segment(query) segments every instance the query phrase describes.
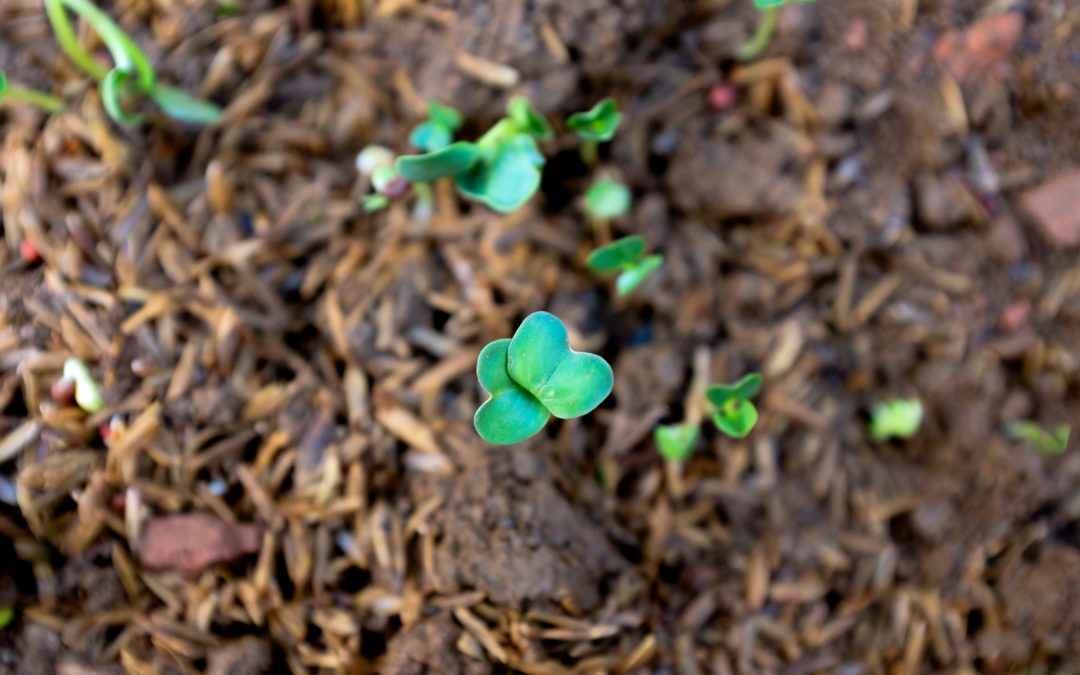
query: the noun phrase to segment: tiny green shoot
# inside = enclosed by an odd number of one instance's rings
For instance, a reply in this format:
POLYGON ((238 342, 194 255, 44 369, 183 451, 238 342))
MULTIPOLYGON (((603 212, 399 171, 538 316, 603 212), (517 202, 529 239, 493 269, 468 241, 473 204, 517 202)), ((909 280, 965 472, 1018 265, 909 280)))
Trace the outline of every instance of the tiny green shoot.
POLYGON ((68 358, 63 365, 62 378, 73 382, 75 386, 75 401, 81 409, 88 413, 93 414, 104 409, 105 403, 99 387, 86 364, 77 358, 68 358))
POLYGON ((586 212, 589 218, 595 220, 612 220, 620 217, 629 211, 631 204, 631 195, 629 189, 623 184, 617 181, 609 179, 601 179, 592 184, 585 194, 584 200, 586 212))
POLYGON ((586 261, 587 267, 595 273, 604 273, 619 272, 616 282, 616 292, 618 296, 626 296, 641 285, 664 262, 661 254, 645 255, 646 245, 644 238, 637 235, 631 235, 617 240, 598 248, 591 252, 586 261))
POLYGON ((11 86, 5 73, 0 70, 0 102, 19 102, 34 105, 52 114, 56 114, 64 110, 65 104, 61 99, 46 93, 31 89, 21 87, 11 86))
POLYGON ((583 160, 588 166, 596 163, 599 143, 611 141, 621 122, 621 114, 614 98, 608 97, 597 103, 594 107, 587 111, 576 113, 567 118, 567 127, 575 131, 578 135, 582 142, 580 153, 583 160))
POLYGON ((1045 454, 1052 455, 1061 454, 1067 447, 1071 432, 1071 427, 1067 424, 1058 425, 1051 431, 1047 431, 1032 421, 1022 420, 1010 423, 1005 430, 1007 435, 1011 440, 1026 442, 1039 451, 1045 454))
POLYGON ((223 111, 215 104, 195 98, 178 89, 160 84, 150 60, 138 44, 107 14, 89 0, 44 0, 46 14, 62 50, 83 71, 98 82, 103 106, 110 117, 123 124, 140 124, 143 117, 128 112, 124 104, 130 96, 138 94, 150 97, 166 115, 177 121, 195 124, 210 124, 219 120, 223 111), (80 43, 76 31, 67 14, 68 10, 82 18, 95 30, 108 50, 114 65, 108 68, 87 51, 80 43))
POLYGON ((868 429, 870 439, 874 441, 883 441, 894 438, 910 439, 917 433, 922 421, 924 408, 920 399, 894 399, 883 403, 875 405, 871 411, 871 418, 868 429))
POLYGON ((753 61, 759 57, 771 43, 779 22, 779 8, 786 4, 810 4, 816 0, 754 0, 756 6, 760 11, 760 20, 753 36, 746 42, 737 48, 735 55, 736 59, 743 62, 753 61))
POLYGON ((15 617, 15 607, 10 605, 0 606, 0 630, 4 629, 12 623, 15 617))
POLYGON ((570 349, 567 330, 561 320, 549 313, 540 311, 529 315, 511 337, 493 341, 482 350, 478 358, 477 375, 480 385, 490 395, 474 415, 474 425, 479 435, 487 442, 498 445, 506 445, 523 441, 539 432, 552 416, 562 419, 576 418, 589 413, 607 398, 613 387, 613 371, 603 357, 570 349))
POLYGON ((453 108, 431 100, 428 104, 428 119, 414 128, 410 133, 409 141, 415 148, 427 152, 433 152, 444 148, 451 144, 454 134, 460 127, 462 123, 462 115, 453 108))
POLYGON ((684 422, 683 424, 665 425, 658 426, 654 431, 654 439, 660 454, 666 461, 673 462, 683 461, 693 453, 694 447, 700 435, 700 426, 684 422))
POLYGON ((706 397, 711 407, 714 423, 718 430, 733 438, 740 439, 748 435, 758 421, 758 412, 751 399, 759 393, 763 383, 762 375, 751 372, 733 384, 713 384, 706 389, 706 397))

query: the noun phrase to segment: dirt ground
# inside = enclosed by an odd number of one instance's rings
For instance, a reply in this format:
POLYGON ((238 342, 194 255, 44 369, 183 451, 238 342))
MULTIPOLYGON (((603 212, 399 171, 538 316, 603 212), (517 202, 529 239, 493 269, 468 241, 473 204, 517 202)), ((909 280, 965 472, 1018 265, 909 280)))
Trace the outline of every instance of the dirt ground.
POLYGON ((1080 5, 1072 0, 828 0, 783 9, 778 36, 760 61, 740 66, 731 56, 757 21, 751 0, 293 0, 285 5, 127 0, 105 5, 149 52, 164 79, 222 104, 223 122, 198 130, 155 116, 142 128, 119 127, 104 117, 96 91, 59 52, 37 0, 0 1, 0 66, 13 81, 62 95, 70 109, 54 118, 19 104, 0 107, 0 606, 15 605, 17 619, 0 633, 0 673, 621 673, 736 674, 1080 673, 1080 453, 1046 456, 1002 434, 1011 420, 1080 425, 1080 5), (371 216, 359 204, 368 187, 353 165, 357 150, 374 141, 402 151, 429 98, 460 108, 469 138, 495 121, 510 95, 523 94, 554 121, 615 95, 626 117, 615 140, 602 148, 599 169, 632 187, 635 208, 613 231, 644 236, 666 265, 625 301, 583 265, 598 236, 582 216, 581 195, 593 177, 567 132, 550 144, 541 195, 508 217, 462 201, 440 184, 435 218, 416 222, 406 201, 371 216), (615 367, 615 394, 589 417, 558 423, 514 448, 486 446, 470 422, 482 395, 473 372, 479 349, 540 308, 565 320, 576 347, 600 353, 615 367), (708 430, 683 467, 665 467, 651 439, 656 424, 681 421, 708 382, 728 381, 754 369, 765 375, 759 427, 741 442, 708 430), (870 406, 897 396, 922 399, 926 418, 913 440, 871 444, 865 432, 870 406), (49 396, 67 357, 83 358, 103 386, 108 407, 92 417, 49 396), (18 252, 30 239, 43 260, 29 265, 18 252), (496 83, 472 56, 506 67, 496 83))

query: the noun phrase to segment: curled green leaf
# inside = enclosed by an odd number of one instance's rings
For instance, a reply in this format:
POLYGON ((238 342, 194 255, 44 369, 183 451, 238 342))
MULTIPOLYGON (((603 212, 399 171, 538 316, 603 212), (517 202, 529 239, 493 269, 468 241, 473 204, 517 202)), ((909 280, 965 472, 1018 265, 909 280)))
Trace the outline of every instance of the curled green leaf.
POLYGON ((763 383, 763 377, 758 373, 750 373, 733 384, 715 384, 708 387, 706 391, 706 397, 713 406, 720 407, 732 400, 749 400, 759 393, 763 383))
POLYGON ((639 260, 644 253, 646 246, 645 239, 638 235, 631 235, 611 242, 592 251, 586 261, 587 268, 595 272, 610 272, 619 270, 639 260))
POLYGON ((603 142, 611 140, 616 132, 621 121, 621 114, 614 98, 609 97, 602 100, 589 110, 571 115, 567 120, 567 126, 576 132, 581 138, 592 141, 603 142))
POLYGON ((100 92, 102 104, 107 114, 118 123, 133 125, 140 125, 144 118, 140 115, 127 112, 123 106, 123 102, 128 75, 125 71, 114 69, 109 71, 101 83, 100 92))
POLYGON ((476 144, 460 141, 437 151, 421 155, 413 155, 398 157, 394 165, 398 173, 411 182, 430 182, 441 178, 459 175, 467 171, 479 161, 481 154, 476 144))

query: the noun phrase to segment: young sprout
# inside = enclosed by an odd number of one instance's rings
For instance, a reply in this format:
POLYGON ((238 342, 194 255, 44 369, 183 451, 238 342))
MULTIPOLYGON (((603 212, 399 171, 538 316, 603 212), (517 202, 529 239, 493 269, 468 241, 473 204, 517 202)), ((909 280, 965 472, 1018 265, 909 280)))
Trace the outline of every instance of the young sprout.
POLYGON ((642 236, 632 235, 617 240, 592 251, 586 261, 587 267, 594 272, 601 273, 619 272, 616 282, 616 291, 618 296, 625 296, 642 284, 663 262, 663 256, 659 254, 645 256, 646 243, 642 236))
POLYGON ((700 435, 700 427, 694 424, 684 423, 673 425, 660 425, 654 431, 654 439, 661 455, 666 461, 673 462, 683 461, 692 454, 695 445, 700 435))
POLYGON ((763 377, 757 373, 750 373, 732 385, 718 384, 709 386, 706 391, 706 396, 712 408, 714 424, 720 431, 733 438, 741 439, 748 435, 758 420, 757 410, 750 399, 757 395, 763 384, 763 377))
POLYGON ((11 86, 5 73, 0 70, 0 102, 20 102, 34 105, 52 114, 62 112, 65 106, 64 102, 60 99, 47 93, 20 87, 11 86))
POLYGON ((631 195, 629 189, 623 184, 617 181, 609 179, 602 179, 595 182, 587 191, 585 195, 585 209, 588 216, 591 220, 612 220, 620 217, 629 211, 631 204, 631 195))
POLYGON ((478 358, 477 376, 481 386, 490 396, 475 413, 474 425, 479 435, 488 442, 499 446, 520 442, 538 433, 552 416, 562 419, 578 418, 592 411, 607 398, 613 387, 613 371, 601 356, 570 350, 567 330, 561 320, 549 313, 540 311, 532 314, 524 320, 512 337, 493 341, 482 350, 478 358))
POLYGON ((108 15, 89 0, 44 0, 46 13, 61 48, 76 65, 99 83, 102 103, 108 115, 116 121, 125 124, 139 124, 142 120, 141 116, 128 113, 124 106, 125 99, 134 94, 148 95, 165 114, 177 121, 198 124, 210 124, 220 119, 221 109, 216 105, 190 96, 181 90, 158 83, 154 69, 144 51, 108 15), (83 47, 67 14, 68 9, 83 18, 98 34, 111 55, 114 65, 111 69, 102 64, 83 47))
POLYGON ((369 178, 376 193, 363 196, 362 205, 366 212, 374 212, 386 207, 392 198, 400 197, 409 189, 409 182, 399 175, 394 167, 394 154, 385 147, 377 145, 368 145, 357 154, 356 163, 357 170, 363 175, 369 178))
POLYGON ((75 401, 80 408, 91 414, 101 411, 105 405, 100 389, 85 363, 76 358, 68 358, 64 364, 61 379, 73 382, 75 387, 75 401))
POLYGON ((577 132, 582 142, 580 153, 584 162, 589 165, 595 164, 597 157, 599 143, 610 141, 613 137, 621 121, 621 114, 614 98, 608 97, 598 103, 588 111, 573 114, 567 120, 567 127, 577 132))
POLYGON ((1006 434, 1011 440, 1027 442, 1036 449, 1044 454, 1053 455, 1061 454, 1067 447, 1071 432, 1071 427, 1065 423, 1055 427, 1052 432, 1045 430, 1032 421, 1021 420, 1009 424, 1006 428, 1006 434))
POLYGON ((816 0, 754 0, 756 7, 761 10, 759 24, 753 36, 736 50, 735 56, 739 61, 746 62, 754 60, 760 56, 771 42, 778 24, 780 6, 787 4, 810 4, 816 0))
POLYGON ((409 136, 409 141, 415 148, 428 152, 432 152, 443 149, 453 141, 453 135, 460 127, 462 123, 462 116, 457 110, 431 100, 428 104, 428 119, 413 129, 409 136))
POLYGON ((874 441, 884 441, 892 438, 909 439, 916 434, 921 424, 924 410, 921 400, 917 399, 894 399, 883 403, 875 405, 871 411, 871 418, 868 430, 870 439, 874 441))

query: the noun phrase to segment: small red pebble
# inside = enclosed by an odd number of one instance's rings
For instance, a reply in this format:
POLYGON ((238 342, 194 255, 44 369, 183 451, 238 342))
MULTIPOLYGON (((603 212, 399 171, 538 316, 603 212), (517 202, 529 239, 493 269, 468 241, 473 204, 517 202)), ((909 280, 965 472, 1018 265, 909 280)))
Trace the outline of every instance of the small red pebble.
POLYGON ((24 262, 28 264, 35 264, 41 261, 41 254, 35 245, 28 239, 24 239, 20 242, 19 249, 20 255, 24 262))
POLYGON ((1019 300, 1014 302, 1004 309, 999 319, 999 323, 1002 328, 1008 330, 1014 330, 1022 326, 1030 314, 1031 308, 1031 303, 1027 300, 1019 300))
POLYGON ((866 21, 856 18, 850 22, 843 36, 842 40, 845 47, 850 51, 856 52, 861 51, 866 47, 868 40, 868 27, 866 21))
POLYGON ((724 83, 719 83, 712 86, 708 93, 708 103, 714 110, 719 111, 727 110, 734 106, 737 100, 737 90, 731 85, 724 83))
POLYGON ((109 440, 113 431, 111 424, 108 423, 100 425, 99 430, 99 434, 102 440, 107 443, 109 440))
POLYGON ((75 404, 75 384, 73 380, 61 377, 52 384, 50 390, 50 395, 54 402, 61 406, 67 407, 75 404))
POLYGON ((120 491, 113 494, 110 500, 110 507, 115 514, 123 516, 126 509, 127 496, 126 498, 126 491, 120 491))

